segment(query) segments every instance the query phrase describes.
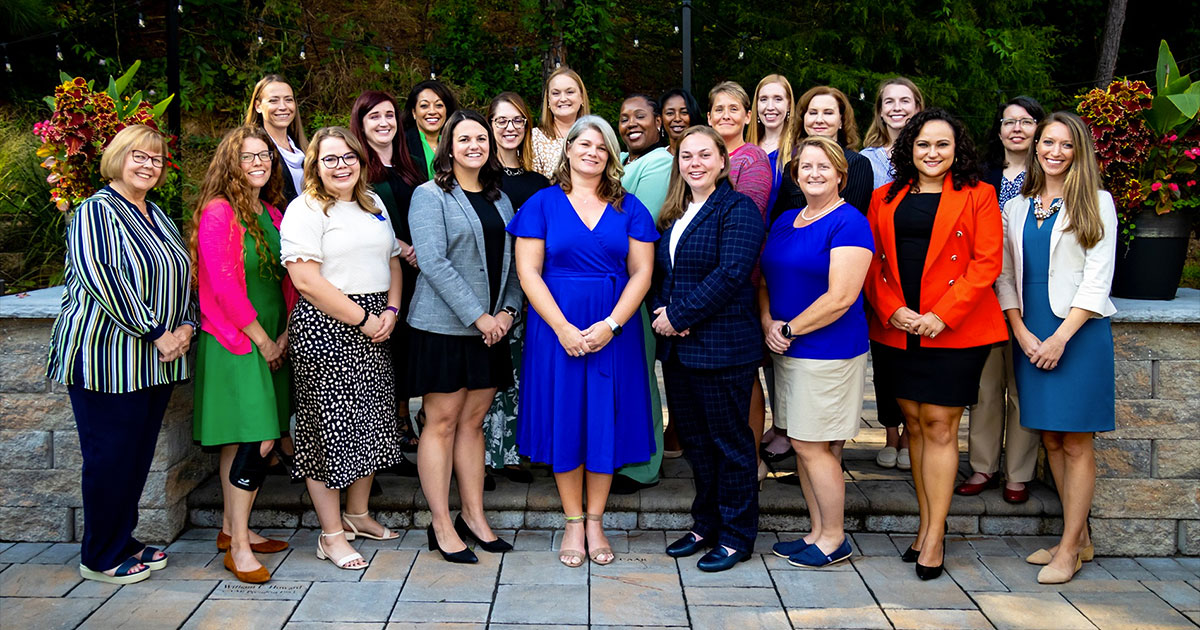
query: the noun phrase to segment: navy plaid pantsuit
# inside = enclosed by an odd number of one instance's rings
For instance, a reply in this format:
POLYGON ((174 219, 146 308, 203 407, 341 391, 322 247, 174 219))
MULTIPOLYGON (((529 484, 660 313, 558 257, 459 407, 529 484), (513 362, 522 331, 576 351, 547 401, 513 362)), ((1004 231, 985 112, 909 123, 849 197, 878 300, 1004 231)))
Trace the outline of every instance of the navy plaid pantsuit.
POLYGON ((658 286, 654 308, 666 307, 666 315, 675 331, 689 331, 686 336, 658 337, 657 356, 663 362, 668 408, 695 476, 696 496, 693 506, 694 531, 702 537, 717 536, 719 543, 740 551, 751 551, 757 534, 758 495, 756 451, 758 442, 748 424, 750 392, 762 356, 762 333, 755 301, 756 289, 750 278, 765 239, 765 224, 752 200, 737 192, 726 182, 721 182, 680 235, 672 263, 670 244, 674 224, 659 239, 656 256, 658 286))

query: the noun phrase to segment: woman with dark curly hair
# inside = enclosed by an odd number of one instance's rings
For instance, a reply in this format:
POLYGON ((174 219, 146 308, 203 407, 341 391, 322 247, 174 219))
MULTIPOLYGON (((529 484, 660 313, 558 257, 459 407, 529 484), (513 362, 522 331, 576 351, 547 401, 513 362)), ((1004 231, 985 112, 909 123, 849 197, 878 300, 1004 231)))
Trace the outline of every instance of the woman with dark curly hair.
POLYGON ((888 373, 905 419, 920 517, 916 543, 901 555, 906 562, 917 562, 916 573, 923 580, 936 578, 942 573, 945 528, 958 464, 958 425, 965 407, 976 402, 979 379, 991 345, 1007 339, 1008 333, 992 285, 1001 271, 1003 232, 994 187, 981 181, 974 146, 961 123, 944 110, 934 109, 915 114, 896 139, 893 155, 896 177, 890 185, 875 190, 868 215, 875 241, 875 252, 864 288, 874 312, 869 323, 871 341, 876 345, 876 370, 888 373))

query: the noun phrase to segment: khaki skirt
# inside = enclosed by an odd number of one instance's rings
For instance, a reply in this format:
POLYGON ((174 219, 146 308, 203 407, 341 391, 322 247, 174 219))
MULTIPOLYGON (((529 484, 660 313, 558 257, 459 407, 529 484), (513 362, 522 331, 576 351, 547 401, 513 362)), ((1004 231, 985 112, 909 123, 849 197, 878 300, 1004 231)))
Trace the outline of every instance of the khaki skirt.
POLYGON ((822 442, 852 439, 857 435, 862 412, 867 352, 857 357, 837 360, 801 359, 773 354, 776 398, 774 421, 776 427, 785 429, 790 439, 811 442, 822 442))

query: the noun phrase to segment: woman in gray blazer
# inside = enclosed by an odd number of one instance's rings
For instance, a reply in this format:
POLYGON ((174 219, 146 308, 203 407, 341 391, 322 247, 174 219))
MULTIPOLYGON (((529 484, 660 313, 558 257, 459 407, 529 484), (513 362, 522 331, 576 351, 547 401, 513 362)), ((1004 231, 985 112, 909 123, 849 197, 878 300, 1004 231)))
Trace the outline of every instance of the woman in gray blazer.
POLYGON ((513 548, 493 534, 483 512, 484 455, 483 420, 497 389, 513 385, 511 357, 504 339, 518 313, 523 298, 512 259, 513 238, 504 231, 515 212, 500 187, 502 173, 495 144, 484 118, 474 111, 460 110, 450 117, 441 136, 434 161, 435 179, 416 188, 411 200, 409 222, 420 271, 407 320, 412 329, 409 358, 409 392, 422 396, 426 419, 418 449, 418 471, 433 519, 427 531, 430 550, 440 550, 447 562, 472 563, 479 561, 463 540, 472 539, 488 552, 503 552, 513 548), (457 474, 462 510, 453 523, 449 515, 449 489, 452 470, 457 474))

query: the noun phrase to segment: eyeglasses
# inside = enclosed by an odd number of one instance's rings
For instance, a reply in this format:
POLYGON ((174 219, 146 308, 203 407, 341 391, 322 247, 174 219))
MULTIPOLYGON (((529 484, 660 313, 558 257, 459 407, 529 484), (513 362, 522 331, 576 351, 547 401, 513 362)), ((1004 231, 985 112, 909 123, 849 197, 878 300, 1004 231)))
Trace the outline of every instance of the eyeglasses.
POLYGON ((320 162, 328 169, 333 169, 338 167, 339 163, 343 163, 347 166, 351 166, 357 163, 359 158, 355 153, 348 153, 341 156, 330 155, 320 158, 320 162))
POLYGON ((1000 121, 1002 129, 1010 129, 1018 125, 1024 129, 1034 129, 1037 125, 1037 121, 1031 118, 1023 118, 1019 119, 1007 118, 1002 118, 1000 121))
POLYGON ((148 161, 156 168, 162 168, 165 164, 165 157, 160 155, 158 156, 152 156, 140 150, 133 150, 131 153, 132 160, 137 164, 144 164, 148 161))
POLYGON ((498 129, 505 129, 511 125, 514 129, 521 129, 525 127, 527 120, 523 117, 515 117, 511 118, 495 118, 492 122, 493 126, 498 129))
POLYGON ((248 163, 253 161, 257 158, 260 162, 269 162, 273 160, 273 153, 269 150, 255 153, 247 152, 239 153, 239 158, 242 163, 248 163))

